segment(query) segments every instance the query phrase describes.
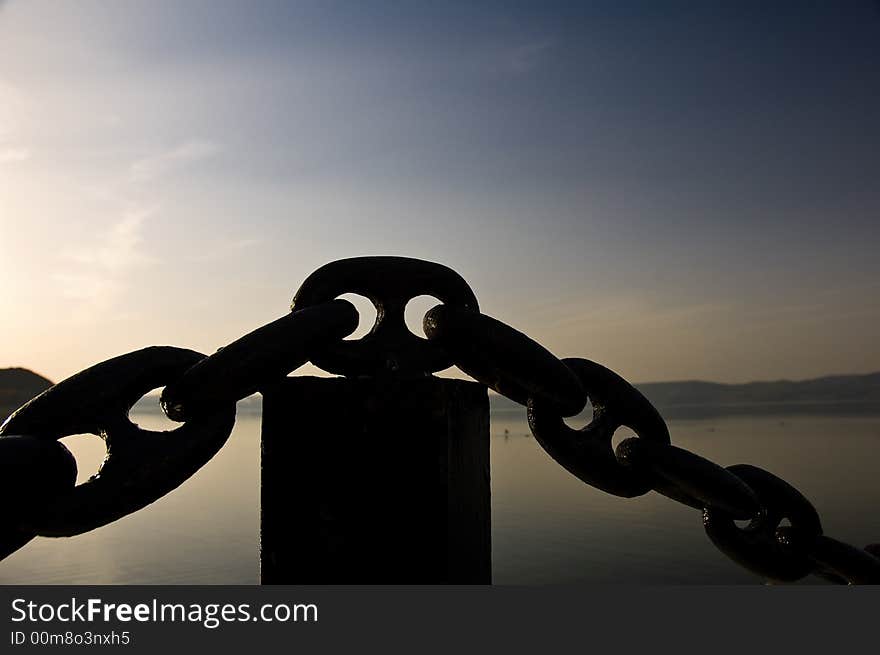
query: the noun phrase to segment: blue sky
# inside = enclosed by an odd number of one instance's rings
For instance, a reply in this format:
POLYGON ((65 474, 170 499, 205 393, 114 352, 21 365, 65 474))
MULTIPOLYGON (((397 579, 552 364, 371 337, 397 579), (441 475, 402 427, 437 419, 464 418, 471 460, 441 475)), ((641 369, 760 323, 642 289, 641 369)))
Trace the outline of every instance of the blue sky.
POLYGON ((880 9, 875 2, 780 3, 646 2, 518 3, 146 2, 10 0, 0 6, 0 366, 27 365, 57 380, 101 359, 152 343, 169 343, 209 351, 285 311, 294 290, 309 272, 333 258, 372 254, 408 255, 447 263, 469 279, 485 311, 530 333, 561 356, 589 356, 638 381, 696 378, 735 381, 879 370, 876 235, 880 139, 880 9))

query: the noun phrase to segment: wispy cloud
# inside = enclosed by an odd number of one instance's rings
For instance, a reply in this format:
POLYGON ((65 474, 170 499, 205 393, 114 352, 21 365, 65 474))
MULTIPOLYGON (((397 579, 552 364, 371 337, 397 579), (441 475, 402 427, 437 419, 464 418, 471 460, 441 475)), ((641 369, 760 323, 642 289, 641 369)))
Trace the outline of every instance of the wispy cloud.
POLYGON ((263 243, 265 239, 252 237, 229 239, 223 239, 207 245, 202 248, 200 253, 191 257, 189 261, 198 262, 207 262, 220 260, 235 256, 238 253, 257 246, 263 243))
POLYGON ((729 314, 733 309, 733 305, 725 302, 707 302, 689 303, 678 306, 667 306, 650 299, 635 295, 588 301, 582 299, 564 306, 561 302, 555 319, 546 323, 547 326, 575 333, 587 328, 592 329, 612 329, 643 325, 650 325, 652 329, 690 325, 704 321, 708 317, 729 314))
POLYGON ((29 149, 21 147, 0 147, 0 164, 9 164, 23 162, 31 158, 31 152, 29 149))
MULTIPOLYGON (((129 166, 128 185, 119 180, 87 189, 89 195, 100 201, 123 206, 135 206, 122 212, 121 217, 92 238, 93 245, 69 249, 63 253, 63 269, 54 275, 55 280, 61 284, 63 296, 77 302, 78 309, 74 318, 78 320, 93 320, 97 317, 105 318, 110 315, 109 309, 118 310, 117 301, 126 291, 134 271, 157 262, 143 250, 145 225, 156 209, 144 209, 143 200, 133 202, 133 197, 143 194, 133 192, 130 184, 143 184, 174 172, 188 165, 215 156, 221 149, 217 143, 203 140, 189 140, 175 147, 134 161, 129 166)), ((240 239, 219 244, 218 248, 210 251, 206 258, 218 258, 256 243, 254 239, 240 239)))
POLYGON ((70 252, 70 258, 78 263, 103 269, 109 272, 119 272, 153 260, 141 252, 139 247, 143 240, 141 233, 144 222, 156 210, 127 210, 121 220, 112 225, 108 232, 104 235, 97 247, 89 249, 82 249, 70 252))
POLYGON ((577 294, 547 298, 519 306, 518 311, 523 320, 522 327, 528 332, 543 333, 547 339, 554 340, 562 347, 575 346, 570 352, 576 352, 585 334, 597 339, 601 335, 609 344, 611 334, 616 338, 623 334, 640 335, 640 339, 650 340, 659 334, 688 333, 704 329, 706 325, 719 325, 730 321, 733 314, 739 309, 735 303, 722 299, 709 302, 661 302, 657 298, 636 291, 630 292, 619 290, 611 294, 600 294, 592 290, 588 296, 577 294))
POLYGON ((74 249, 64 252, 65 270, 55 274, 55 278, 61 285, 65 296, 80 303, 75 318, 94 317, 109 309, 125 290, 131 273, 135 270, 157 261, 142 250, 144 224, 155 210, 134 209, 125 212, 121 219, 110 225, 106 232, 98 236, 96 246, 74 249))
POLYGON ((131 164, 129 171, 129 180, 134 183, 144 183, 170 173, 190 163, 213 157, 221 151, 221 147, 215 142, 200 140, 191 140, 165 151, 139 159, 131 164))

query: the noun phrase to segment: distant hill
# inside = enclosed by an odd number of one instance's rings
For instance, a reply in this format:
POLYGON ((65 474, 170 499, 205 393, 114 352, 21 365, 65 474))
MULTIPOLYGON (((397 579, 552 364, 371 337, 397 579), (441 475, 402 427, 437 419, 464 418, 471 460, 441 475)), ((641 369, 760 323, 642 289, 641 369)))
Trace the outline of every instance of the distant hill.
MULTIPOLYGON (((739 384, 726 384, 698 381, 647 383, 635 385, 658 409, 666 418, 679 418, 734 414, 809 413, 880 413, 880 372, 870 374, 829 376, 801 381, 785 380, 739 384)), ((518 406, 507 399, 493 395, 490 400, 493 410, 500 411, 518 406)))
MULTIPOLYGON (((801 381, 784 380, 741 384, 724 384, 700 381, 646 383, 634 385, 658 408, 665 418, 692 418, 736 414, 831 413, 880 413, 880 372, 862 375, 847 375, 829 376, 801 381)), ((0 421, 26 401, 52 385, 50 381, 25 368, 0 369, 0 421)), ((500 412, 522 409, 519 405, 493 393, 489 396, 491 411, 500 412)), ((238 411, 244 414, 259 413, 262 407, 261 396, 255 395, 239 402, 238 411)), ((151 393, 135 405, 135 411, 160 412, 157 396, 151 393)))
POLYGON ((29 370, 21 368, 6 368, 0 370, 0 423, 10 413, 26 402, 52 385, 51 381, 29 370))
POLYGON ((740 384, 723 384, 695 381, 640 384, 637 388, 657 405, 668 406, 699 404, 753 404, 776 403, 836 403, 869 402, 880 403, 880 372, 863 375, 852 375, 830 376, 801 381, 790 381, 786 380, 740 384))
MULTIPOLYGON (((27 369, 21 368, 6 368, 0 370, 0 424, 4 421, 7 416, 26 402, 54 384, 51 381, 27 369)), ((139 412, 155 413, 161 411, 158 400, 158 392, 152 392, 137 402, 132 411, 139 412)), ((262 408, 260 395, 253 395, 243 400, 238 403, 238 412, 243 414, 260 413, 262 408)))

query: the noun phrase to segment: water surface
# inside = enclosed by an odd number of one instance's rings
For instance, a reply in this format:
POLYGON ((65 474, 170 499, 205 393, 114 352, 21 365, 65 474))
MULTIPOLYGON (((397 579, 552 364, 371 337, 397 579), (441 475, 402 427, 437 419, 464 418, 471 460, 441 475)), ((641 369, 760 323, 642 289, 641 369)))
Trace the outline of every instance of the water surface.
MULTIPOLYGON (((759 579, 725 558, 709 541, 702 528, 700 513, 652 493, 637 499, 618 499, 584 485, 552 461, 529 434, 524 411, 493 412, 491 441, 494 581, 499 584, 637 583, 758 583, 759 579)), ((228 445, 194 477, 166 497, 135 514, 87 534, 63 539, 38 538, 0 563, 0 583, 147 584, 258 584, 260 415, 241 413, 228 445)), ((741 416, 668 421, 674 443, 723 464, 752 463, 784 477, 812 500, 821 515, 826 534, 859 545, 880 541, 880 490, 878 450, 880 443, 880 416, 779 415, 775 416, 741 416)), ((94 436, 68 440, 88 478, 104 454, 102 442, 94 436)), ((137 414, 132 418, 148 429, 167 429, 168 425, 156 414, 137 414)))

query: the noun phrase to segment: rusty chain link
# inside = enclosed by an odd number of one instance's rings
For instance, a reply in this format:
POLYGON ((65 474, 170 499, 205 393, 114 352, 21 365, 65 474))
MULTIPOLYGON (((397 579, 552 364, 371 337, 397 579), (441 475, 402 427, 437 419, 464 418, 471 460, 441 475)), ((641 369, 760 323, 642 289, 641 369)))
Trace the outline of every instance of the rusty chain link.
POLYGON ((801 493, 776 475, 744 463, 725 468, 672 444, 667 424, 648 399, 614 371, 587 359, 560 359, 524 334, 480 311, 475 295, 461 276, 441 264, 399 257, 361 257, 333 262, 310 274, 294 297, 290 314, 249 333, 210 356, 174 347, 151 347, 107 360, 58 383, 19 408, 0 427, 0 495, 7 500, 0 508, 0 560, 38 536, 69 536, 95 529, 146 506, 178 487, 209 461, 227 441, 235 421, 235 402, 276 382, 309 361, 330 372, 349 376, 378 375, 424 376, 454 364, 477 381, 527 408, 528 423, 536 440, 555 461, 586 484, 616 496, 636 498, 652 490, 702 512, 704 529, 712 543, 732 560, 769 581, 796 581, 811 573, 837 583, 880 584, 880 544, 869 544, 863 550, 825 536, 816 509, 801 493), (77 487, 76 461, 58 439, 80 433, 99 434, 107 443, 107 457, 97 474, 77 487), (183 425, 167 433, 143 430, 128 419, 129 409, 149 391, 163 387, 160 403, 167 416, 183 425), (410 333, 402 318, 407 301, 418 295, 433 295, 443 302, 424 315, 425 340, 410 333), (378 311, 372 331, 360 340, 342 341, 357 328, 357 309, 338 295, 356 292, 372 300, 378 311), (589 400, 593 419, 579 431, 568 427, 563 419, 581 413, 589 400), (614 431, 625 426, 638 435, 612 447, 614 431))

